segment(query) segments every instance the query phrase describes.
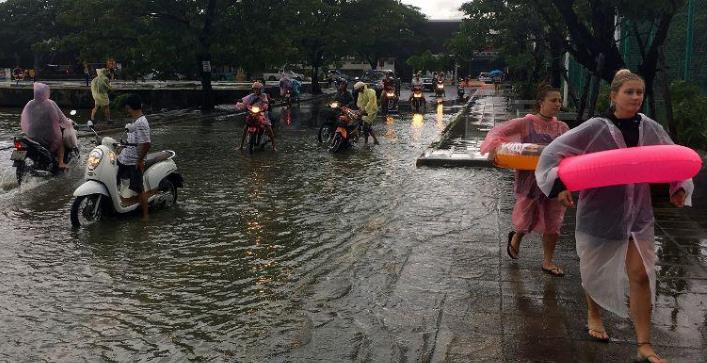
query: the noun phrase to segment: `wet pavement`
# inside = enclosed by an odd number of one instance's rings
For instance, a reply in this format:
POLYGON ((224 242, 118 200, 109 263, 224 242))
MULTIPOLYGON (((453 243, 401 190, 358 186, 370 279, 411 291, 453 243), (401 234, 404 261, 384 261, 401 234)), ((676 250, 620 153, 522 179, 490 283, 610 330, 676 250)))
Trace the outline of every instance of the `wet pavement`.
MULTIPOLYGON (((511 262, 504 253, 513 202, 511 172, 489 168, 438 169, 415 166, 417 157, 436 140, 462 105, 450 102, 422 116, 406 113, 379 120, 376 128, 382 145, 359 146, 345 154, 333 155, 315 141, 323 106, 304 104, 294 109, 290 123, 279 111, 279 153, 265 151, 249 156, 233 150, 243 127, 241 117, 223 116, 154 125, 153 149, 170 148, 177 151, 176 161, 186 181, 177 209, 156 211, 145 224, 135 216, 109 219, 88 229, 71 230, 68 215, 72 190, 81 184, 82 170, 77 169, 60 179, 31 182, 17 189, 7 151, 0 151, 0 357, 0 361, 164 360, 260 361, 463 361, 629 361, 634 353, 631 322, 605 314, 611 344, 590 342, 584 330, 585 309, 573 239, 573 213, 568 213, 556 257, 568 276, 555 279, 539 271, 543 251, 537 235, 524 240, 518 262, 511 262)), ((681 211, 660 204, 656 210, 660 265, 654 340, 659 352, 675 361, 702 362, 707 356, 707 210, 703 193, 697 208, 681 211)), ((0 111, 0 147, 10 143, 19 110, 0 111)), ((87 139, 81 141, 84 155, 91 149, 87 139)))

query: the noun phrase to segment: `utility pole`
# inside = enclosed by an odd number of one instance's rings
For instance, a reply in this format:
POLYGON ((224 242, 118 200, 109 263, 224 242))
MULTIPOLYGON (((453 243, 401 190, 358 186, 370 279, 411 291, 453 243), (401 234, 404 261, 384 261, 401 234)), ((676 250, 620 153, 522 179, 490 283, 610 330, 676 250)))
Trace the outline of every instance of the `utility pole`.
POLYGON ((691 61, 693 49, 693 22, 694 12, 694 0, 688 0, 688 10, 686 42, 685 51, 685 58, 683 77, 685 81, 690 81, 690 71, 691 61))

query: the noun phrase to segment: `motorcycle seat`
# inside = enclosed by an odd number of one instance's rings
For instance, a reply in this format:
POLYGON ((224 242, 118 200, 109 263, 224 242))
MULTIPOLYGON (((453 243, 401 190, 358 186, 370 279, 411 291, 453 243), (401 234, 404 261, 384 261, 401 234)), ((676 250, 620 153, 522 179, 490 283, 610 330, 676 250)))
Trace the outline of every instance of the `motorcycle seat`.
POLYGON ((145 167, 146 169, 153 165, 157 163, 171 158, 177 154, 170 150, 165 150, 157 152, 148 153, 145 158, 145 167))

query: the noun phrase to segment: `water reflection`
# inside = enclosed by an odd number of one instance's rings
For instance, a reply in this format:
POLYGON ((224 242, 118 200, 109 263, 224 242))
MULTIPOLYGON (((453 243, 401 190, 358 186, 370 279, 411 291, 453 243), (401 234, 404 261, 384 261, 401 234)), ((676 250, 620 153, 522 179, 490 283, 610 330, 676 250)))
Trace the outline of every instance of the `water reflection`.
MULTIPOLYGON (((217 360, 227 352, 246 362, 267 355, 265 351, 250 352, 246 348, 260 342, 265 332, 294 330, 301 322, 287 313, 299 302, 291 301, 293 284, 310 278, 307 272, 326 264, 336 268, 336 259, 349 254, 355 241, 374 239, 390 218, 420 213, 398 204, 409 192, 400 181, 421 179, 421 185, 428 185, 426 172, 414 169, 414 160, 439 134, 434 113, 402 123, 391 117, 373 127, 387 136, 380 146, 356 147, 354 152, 332 155, 316 141, 318 107, 293 107, 293 128, 281 127, 278 136, 282 149, 277 154, 267 150, 250 155, 235 152, 243 127, 243 117, 225 117, 153 125, 153 149, 171 148, 177 151, 177 164, 185 179, 185 187, 180 190, 178 207, 154 212, 145 224, 130 216, 109 219, 90 228, 76 231, 69 229, 68 214, 74 189, 82 182, 82 167, 62 178, 42 182, 29 192, 1 191, 0 204, 0 312, 4 341, 3 354, 28 360, 51 360, 60 351, 64 361, 80 361, 99 356, 109 360, 128 361, 162 356, 217 360), (46 341, 65 342, 46 349, 46 341)), ((0 152, 0 171, 4 175, 13 172, 8 153, 0 152)), ((0 131, 0 141, 11 139, 12 132, 0 131)), ((17 122, 0 116, 0 125, 13 125, 17 122)), ((85 139, 82 151, 92 148, 85 139)))

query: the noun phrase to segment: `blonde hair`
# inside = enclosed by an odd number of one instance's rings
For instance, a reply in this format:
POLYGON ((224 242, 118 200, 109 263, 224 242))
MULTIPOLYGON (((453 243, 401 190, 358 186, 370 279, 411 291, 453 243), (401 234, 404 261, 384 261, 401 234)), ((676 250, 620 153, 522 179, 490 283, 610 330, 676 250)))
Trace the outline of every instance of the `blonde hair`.
POLYGON ((628 69, 619 69, 615 74, 610 87, 612 93, 617 93, 623 85, 625 83, 628 81, 640 81, 645 89, 645 81, 638 75, 632 72, 628 69))

